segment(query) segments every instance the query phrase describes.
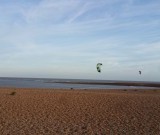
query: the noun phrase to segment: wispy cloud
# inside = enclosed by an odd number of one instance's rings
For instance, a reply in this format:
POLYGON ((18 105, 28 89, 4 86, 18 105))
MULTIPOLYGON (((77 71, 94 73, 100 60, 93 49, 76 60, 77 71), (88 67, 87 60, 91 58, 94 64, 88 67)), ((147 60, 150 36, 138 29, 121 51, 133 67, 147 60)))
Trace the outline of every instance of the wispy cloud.
POLYGON ((156 76, 151 78, 154 80, 160 80, 158 76, 158 67, 160 67, 160 38, 160 24, 159 10, 160 2, 155 0, 146 2, 134 0, 115 0, 111 1, 107 0, 87 0, 71 0, 67 1, 63 0, 59 1, 51 0, 45 0, 25 1, 21 2, 4 2, 0 1, 0 49, 1 71, 5 77, 14 72, 14 75, 21 76, 30 75, 37 76, 41 74, 41 76, 58 77, 70 77, 70 73, 73 73, 72 78, 97 78, 94 65, 99 61, 104 63, 101 79, 127 79, 134 80, 138 79, 133 71, 140 69, 145 70, 146 74, 145 79, 149 78, 149 74, 151 71, 156 76), (9 69, 10 73, 6 74, 9 69), (58 68, 62 71, 57 71, 58 68), (39 73, 43 71, 45 73, 39 73))

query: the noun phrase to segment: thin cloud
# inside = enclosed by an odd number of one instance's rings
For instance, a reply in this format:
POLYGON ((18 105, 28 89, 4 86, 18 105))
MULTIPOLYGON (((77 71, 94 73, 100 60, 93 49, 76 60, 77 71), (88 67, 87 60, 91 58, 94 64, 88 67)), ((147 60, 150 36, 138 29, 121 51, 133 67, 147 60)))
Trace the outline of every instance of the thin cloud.
MULTIPOLYGON (((0 58, 2 62, 1 72, 7 73, 7 69, 14 72, 15 71, 18 75, 20 70, 25 70, 28 73, 33 74, 37 67, 41 67, 39 73, 45 69, 48 70, 42 75, 47 76, 54 69, 61 68, 60 76, 68 76, 74 69, 80 72, 75 72, 73 76, 78 78, 78 75, 82 77, 84 72, 84 77, 87 78, 91 77, 96 78, 95 71, 95 67, 92 71, 90 68, 96 65, 94 64, 100 61, 100 62, 104 63, 104 74, 103 79, 110 79, 105 75, 108 75, 113 78, 123 78, 123 74, 116 74, 120 69, 124 74, 127 69, 126 78, 130 78, 133 74, 129 74, 130 71, 138 70, 139 66, 145 68, 145 72, 149 74, 152 69, 156 69, 152 73, 156 76, 158 70, 155 68, 160 66, 159 58, 160 59, 159 51, 160 53, 160 39, 159 41, 160 34, 159 30, 160 19, 158 15, 160 11, 159 8, 160 2, 157 1, 143 2, 132 0, 112 0, 114 1, 104 0, 96 1, 90 0, 86 1, 74 0, 64 1, 40 0, 32 1, 30 0, 26 2, 17 2, 13 3, 1 2, 0 9, 0 29, 1 27, 0 36, 0 51, 1 53, 0 58), (89 71, 90 75, 86 76, 89 71), (10 67, 14 67, 13 71, 10 67), (70 64, 72 68, 69 67, 70 64)), ((34 74, 38 76, 38 71, 34 74)))

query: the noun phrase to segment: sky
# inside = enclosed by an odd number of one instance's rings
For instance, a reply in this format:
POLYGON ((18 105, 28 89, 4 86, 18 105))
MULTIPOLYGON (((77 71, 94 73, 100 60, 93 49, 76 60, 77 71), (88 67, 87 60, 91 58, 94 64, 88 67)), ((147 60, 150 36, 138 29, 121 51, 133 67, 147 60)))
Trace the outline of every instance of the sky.
POLYGON ((115 80, 155 81, 160 81, 160 0, 11 0, 0 0, 0 77, 28 77, 59 78, 82 79, 115 80), (100 62, 103 64, 101 73, 96 72, 96 64, 100 62), (143 71, 141 75, 139 75, 139 70, 143 71))

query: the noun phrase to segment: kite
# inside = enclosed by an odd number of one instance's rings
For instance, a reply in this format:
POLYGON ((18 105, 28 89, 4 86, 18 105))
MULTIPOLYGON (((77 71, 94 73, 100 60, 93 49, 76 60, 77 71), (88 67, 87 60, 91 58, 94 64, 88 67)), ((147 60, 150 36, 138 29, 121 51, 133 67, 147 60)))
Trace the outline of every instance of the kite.
POLYGON ((97 63, 97 66, 96 67, 98 72, 99 72, 100 74, 101 70, 102 63, 97 63))

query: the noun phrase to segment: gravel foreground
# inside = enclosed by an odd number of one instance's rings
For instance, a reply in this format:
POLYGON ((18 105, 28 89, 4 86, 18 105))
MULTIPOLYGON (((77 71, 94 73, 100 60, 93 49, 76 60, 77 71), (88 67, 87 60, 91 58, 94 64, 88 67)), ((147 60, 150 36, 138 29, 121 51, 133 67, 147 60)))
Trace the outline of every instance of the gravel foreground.
POLYGON ((0 135, 160 135, 160 90, 71 90, 49 89, 36 89, 4 88, 0 88, 0 135))

